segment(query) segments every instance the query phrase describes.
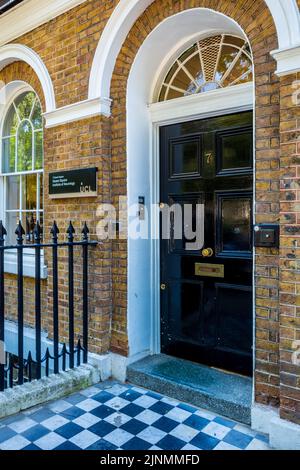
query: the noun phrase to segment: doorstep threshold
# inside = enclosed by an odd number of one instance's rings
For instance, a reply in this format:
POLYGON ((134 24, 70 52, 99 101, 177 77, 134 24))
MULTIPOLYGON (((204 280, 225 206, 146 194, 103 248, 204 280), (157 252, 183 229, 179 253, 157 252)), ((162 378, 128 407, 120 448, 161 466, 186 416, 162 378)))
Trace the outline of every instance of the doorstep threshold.
POLYGON ((224 371, 170 356, 160 354, 147 357, 127 367, 127 380, 133 384, 148 388, 171 397, 211 411, 245 424, 250 424, 251 420, 252 386, 252 379, 247 377, 229 373, 224 371))

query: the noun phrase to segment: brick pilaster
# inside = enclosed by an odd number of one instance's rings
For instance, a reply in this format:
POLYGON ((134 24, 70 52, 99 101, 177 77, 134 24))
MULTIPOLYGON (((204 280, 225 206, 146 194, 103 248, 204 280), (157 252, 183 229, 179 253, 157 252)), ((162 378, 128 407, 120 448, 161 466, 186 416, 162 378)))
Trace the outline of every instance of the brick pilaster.
POLYGON ((300 83, 296 81, 300 79, 300 75, 293 74, 281 79, 280 94, 280 108, 281 156, 280 160, 281 172, 281 204, 280 208, 281 216, 280 259, 280 341, 279 345, 280 351, 280 413, 281 417, 300 424, 300 365, 296 365, 294 354, 297 346, 296 341, 300 339, 300 214, 300 83), (297 88, 299 92, 296 97, 297 88))

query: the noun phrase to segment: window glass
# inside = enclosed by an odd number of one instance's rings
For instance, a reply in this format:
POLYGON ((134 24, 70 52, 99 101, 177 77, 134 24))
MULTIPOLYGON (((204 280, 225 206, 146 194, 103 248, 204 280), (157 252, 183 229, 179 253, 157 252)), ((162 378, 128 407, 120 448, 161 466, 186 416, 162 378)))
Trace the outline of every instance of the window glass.
POLYGON ((33 137, 32 126, 29 120, 23 120, 20 124, 18 129, 17 138, 17 168, 19 172, 25 171, 29 171, 33 169, 32 161, 33 157, 33 137))
POLYGON ((35 170, 42 169, 43 165, 43 135, 42 131, 40 131, 34 133, 34 147, 35 165, 35 170))
POLYGON ((181 97, 213 90, 243 83, 249 82, 253 80, 251 52, 248 43, 243 39, 234 36, 224 35, 219 35, 206 38, 199 41, 178 57, 169 70, 162 84, 159 95, 159 101, 164 101, 181 97))
POLYGON ((10 173, 15 171, 16 155, 16 140, 15 136, 9 136, 11 137, 3 138, 2 144, 3 164, 3 172, 6 173, 10 173))
POLYGON ((21 120, 30 118, 35 102, 36 101, 35 94, 31 92, 23 94, 21 94, 15 101, 15 107, 16 105, 18 115, 20 119, 21 120))
POLYGON ((15 244, 15 227, 20 220, 26 232, 26 242, 33 242, 33 230, 37 220, 42 224, 43 216, 43 122, 40 102, 34 92, 26 92, 17 96, 9 107, 3 126, 2 143, 2 153, 1 178, 4 189, 4 213, 1 217, 4 221, 8 234, 7 241, 15 244))

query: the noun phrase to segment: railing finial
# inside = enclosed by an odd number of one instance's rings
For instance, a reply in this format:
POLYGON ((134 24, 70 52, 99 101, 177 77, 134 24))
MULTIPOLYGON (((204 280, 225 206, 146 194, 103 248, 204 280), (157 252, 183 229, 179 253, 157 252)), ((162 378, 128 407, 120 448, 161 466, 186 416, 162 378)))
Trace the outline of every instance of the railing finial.
POLYGON ((68 234, 68 238, 69 240, 73 240, 73 235, 75 232, 74 226, 73 225, 71 221, 70 222, 66 233, 68 234))
POLYGON ((0 220, 0 241, 4 241, 4 236, 7 235, 7 232, 3 224, 2 220, 0 220))
POLYGON ((22 225, 21 221, 20 220, 15 231, 15 233, 17 236, 17 242, 20 243, 23 241, 23 235, 25 235, 25 231, 22 225))
POLYGON ((39 242, 41 238, 42 230, 41 225, 40 227, 39 221, 37 221, 33 231, 35 241, 39 242))
POLYGON ((58 235, 60 232, 56 223, 56 221, 54 221, 50 232, 52 235, 52 237, 53 241, 57 241, 58 237, 58 235))
POLYGON ((88 227, 86 222, 85 221, 82 231, 82 237, 83 241, 88 241, 89 228, 88 227))

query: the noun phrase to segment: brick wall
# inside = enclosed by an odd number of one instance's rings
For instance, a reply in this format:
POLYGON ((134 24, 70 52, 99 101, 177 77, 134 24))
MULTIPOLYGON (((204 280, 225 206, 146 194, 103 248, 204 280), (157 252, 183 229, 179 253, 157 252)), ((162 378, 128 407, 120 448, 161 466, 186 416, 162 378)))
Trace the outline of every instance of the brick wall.
POLYGON ((59 107, 87 99, 89 76, 95 51, 102 32, 118 0, 88 0, 77 7, 54 19, 19 38, 16 42, 23 44, 33 49, 45 63, 53 83, 57 107, 59 107))
MULTIPOLYGON (((292 340, 299 339, 299 324, 297 318, 297 308, 299 291, 297 283, 297 246, 298 202, 297 145, 294 131, 298 126, 298 110, 290 109, 291 77, 280 82, 275 73, 276 65, 269 52, 278 47, 272 16, 263 0, 172 0, 156 0, 141 16, 130 32, 117 59, 112 82, 113 114, 111 119, 95 118, 45 130, 45 226, 48 234, 53 218, 57 220, 62 233, 66 231, 68 219, 73 219, 78 234, 80 220, 87 220, 94 238, 96 226, 96 209, 99 202, 117 202, 119 195, 126 195, 126 85, 130 69, 139 48, 146 36, 165 18, 184 9, 202 6, 217 10, 236 20, 248 35, 254 53, 256 89, 256 222, 275 222, 279 221, 281 204, 281 223, 283 227, 280 256, 277 250, 257 249, 255 259, 256 311, 256 347, 255 398, 260 403, 278 405, 281 397, 281 416, 298 420, 299 404, 295 398, 299 370, 291 364, 292 340), (95 199, 52 201, 47 197, 47 177, 49 170, 94 166, 98 167, 99 197, 95 199), (279 118, 281 117, 281 143, 279 131, 279 118), (284 187, 289 180, 291 187, 284 187)), ((109 0, 88 0, 79 6, 20 38, 16 42, 27 45, 40 55, 52 77, 58 107, 87 98, 88 79, 95 50, 102 31, 117 1, 109 0)), ((91 317, 90 338, 95 351, 103 352, 109 349, 125 355, 128 349, 127 326, 127 242, 122 240, 103 244, 94 250, 91 269, 91 317)), ((0 78, 7 82, 25 77, 44 102, 39 82, 27 65, 17 63, 7 66, 0 74, 0 78)), ((61 328, 67 325, 66 271, 63 267, 60 281, 61 303, 61 328)), ((51 269, 47 287, 47 315, 51 330, 51 269)), ((80 301, 80 286, 76 294, 80 301)))
MULTIPOLYGON (((96 213, 99 202, 110 202, 110 176, 111 166, 110 157, 111 139, 110 120, 94 118, 51 129, 44 129, 44 208, 45 212, 44 223, 45 241, 51 241, 50 229, 55 219, 60 229, 59 240, 66 240, 66 232, 70 220, 74 221, 77 239, 81 239, 82 223, 86 221, 90 229, 90 239, 96 239, 96 213), (49 171, 86 167, 96 166, 98 170, 98 190, 99 194, 98 198, 67 199, 54 201, 48 198, 48 177, 49 171)), ((89 303, 90 307, 89 332, 90 350, 101 354, 109 349, 110 338, 109 334, 111 317, 111 242, 105 242, 97 247, 90 250, 90 294, 89 303)), ((62 341, 68 339, 68 274, 67 255, 66 250, 61 250, 59 270, 60 337, 62 341)), ((31 85, 40 98, 44 110, 44 97, 38 78, 27 64, 20 62, 16 62, 3 69, 0 73, 0 79, 7 83, 13 80, 24 80, 31 85)), ((48 249, 45 251, 49 274, 47 281, 43 282, 42 297, 42 315, 43 327, 52 338, 52 282, 51 259, 48 249)), ((81 254, 78 247, 75 251, 75 302, 76 336, 82 334, 82 299, 81 254)), ((17 305, 16 292, 17 281, 16 276, 7 275, 5 280, 6 290, 6 319, 16 319, 17 313, 17 305)), ((25 278, 24 285, 24 305, 25 325, 34 326, 34 284, 33 279, 25 278)))
POLYGON ((300 346, 300 267, 299 263, 300 249, 300 140, 300 93, 293 98, 294 93, 300 90, 299 80, 300 74, 295 74, 281 79, 280 96, 280 105, 281 157, 280 161, 281 171, 281 189, 280 193, 281 209, 280 291, 280 413, 282 418, 290 420, 300 424, 300 367, 293 359, 293 355, 300 346))
MULTIPOLYGON (((60 239, 66 237, 66 231, 70 220, 74 221, 77 239, 81 237, 82 224, 86 221, 89 227, 91 239, 96 239, 97 208, 100 203, 109 203, 111 196, 110 173, 111 169, 110 152, 110 138, 111 134, 110 125, 110 120, 106 118, 94 118, 46 130, 45 137, 45 233, 49 234, 53 220, 56 220, 61 232, 60 239), (97 179, 98 185, 98 198, 93 198, 51 200, 48 196, 48 172, 57 170, 90 167, 98 167, 97 179)), ((90 277, 89 281, 90 291, 89 305, 90 307, 89 330, 91 350, 100 353, 106 352, 109 348, 110 337, 111 305, 111 260, 112 256, 111 241, 101 243, 95 248, 90 248, 90 277)), ((67 255, 65 251, 64 261, 60 265, 60 275, 59 284, 61 329, 67 332, 68 322, 68 277, 67 255)), ((75 295, 77 324, 81 317, 82 300, 81 255, 80 250, 76 249, 74 257, 75 261, 75 282, 76 290, 75 295)), ((52 304, 52 274, 50 266, 48 281, 48 292, 49 314, 50 315, 52 304)))

